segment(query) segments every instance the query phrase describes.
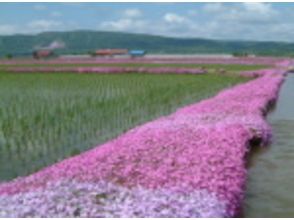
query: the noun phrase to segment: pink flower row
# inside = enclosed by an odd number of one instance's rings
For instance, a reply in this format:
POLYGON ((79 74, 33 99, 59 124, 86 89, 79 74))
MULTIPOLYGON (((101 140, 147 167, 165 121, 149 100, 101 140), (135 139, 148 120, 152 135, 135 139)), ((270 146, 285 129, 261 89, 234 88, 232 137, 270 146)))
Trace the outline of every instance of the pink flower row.
POLYGON ((202 74, 206 73, 206 70, 198 68, 185 68, 163 67, 159 67, 147 68, 141 67, 137 68, 133 67, 9 67, 11 68, 6 68, 7 71, 14 72, 65 72, 88 73, 102 73, 100 74, 107 73, 111 73, 115 74, 124 73, 139 73, 160 74, 172 73, 179 74, 202 74))

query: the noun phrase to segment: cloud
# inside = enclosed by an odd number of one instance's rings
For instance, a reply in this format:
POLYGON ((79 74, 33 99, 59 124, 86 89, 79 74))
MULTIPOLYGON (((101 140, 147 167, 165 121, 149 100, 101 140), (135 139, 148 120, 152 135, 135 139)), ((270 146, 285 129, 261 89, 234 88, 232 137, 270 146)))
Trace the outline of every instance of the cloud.
POLYGON ((209 3, 205 4, 203 8, 204 12, 211 13, 211 17, 217 20, 221 20, 227 22, 237 23, 240 25, 243 23, 264 23, 271 22, 277 18, 278 12, 273 9, 272 5, 268 3, 249 2, 247 3, 209 3))
POLYGON ((106 21, 101 23, 100 27, 104 29, 110 30, 123 31, 127 31, 136 29, 143 30, 146 25, 146 21, 142 20, 136 20, 127 18, 123 18, 116 21, 106 21))
MULTIPOLYGON (((201 14, 197 17, 200 21, 196 19, 191 22, 192 26, 188 27, 187 35, 199 37, 219 39, 242 40, 276 40, 281 39, 286 40, 286 35, 285 30, 288 30, 294 34, 293 29, 289 28, 294 25, 286 24, 288 25, 281 25, 287 23, 282 17, 277 9, 273 8, 272 4, 268 3, 208 3, 203 6, 201 14), (200 15, 205 17, 205 19, 201 19, 200 15)), ((290 21, 294 16, 289 17, 290 15, 288 12, 287 18, 288 16, 290 21)))
POLYGON ((124 16, 117 20, 111 21, 105 21, 98 25, 99 29, 115 31, 123 31, 139 33, 144 33, 164 35, 177 36, 182 36, 190 30, 192 26, 195 27, 187 17, 183 16, 173 13, 165 13, 162 17, 162 19, 153 20, 149 18, 148 19, 135 17, 133 16, 129 17, 124 14, 124 16))
POLYGON ((38 31, 45 31, 56 28, 62 25, 62 23, 58 21, 50 20, 37 20, 29 22, 27 26, 29 27, 27 28, 29 28, 35 32, 38 31))
POLYGON ((5 24, 0 24, 0 34, 3 35, 8 35, 13 34, 15 33, 17 29, 15 25, 5 24))
POLYGON ((109 30, 124 31, 128 31, 133 29, 142 30, 143 30, 146 25, 146 21, 139 18, 142 16, 142 12, 140 10, 136 9, 127 9, 122 13, 122 17, 120 19, 113 21, 106 21, 102 22, 99 26, 104 29, 109 30))
POLYGON ((163 18, 165 22, 170 23, 175 23, 180 24, 185 22, 186 20, 186 18, 182 16, 178 15, 174 13, 166 13, 163 18))
POLYGON ((274 11, 270 4, 266 3, 254 2, 244 2, 246 3, 242 3, 246 10, 249 11, 255 12, 257 13, 266 14, 270 13, 270 14, 274 13, 274 11))
POLYGON ((130 18, 136 18, 142 16, 142 12, 138 9, 128 9, 124 11, 124 16, 130 18))

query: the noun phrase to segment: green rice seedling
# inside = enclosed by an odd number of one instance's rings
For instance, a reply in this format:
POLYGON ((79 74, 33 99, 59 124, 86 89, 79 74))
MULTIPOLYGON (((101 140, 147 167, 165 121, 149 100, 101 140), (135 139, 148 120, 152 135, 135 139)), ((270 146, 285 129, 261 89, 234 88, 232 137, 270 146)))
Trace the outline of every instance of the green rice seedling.
POLYGON ((74 63, 66 64, 52 64, 48 63, 42 64, 32 64, 28 63, 30 64, 14 64, 6 65, 0 64, 0 70, 5 70, 6 68, 17 67, 53 67, 51 66, 58 67, 110 67, 108 66, 117 67, 144 67, 148 68, 157 67, 163 67, 186 68, 204 68, 211 72, 218 72, 221 70, 228 72, 234 72, 247 71, 261 69, 269 68, 269 65, 254 64, 254 65, 231 64, 199 64, 185 63, 187 64, 179 63, 124 63, 110 63, 112 64, 106 63, 80 63, 72 64, 74 63))
POLYGON ((245 77, 233 76, 222 76, 214 74, 200 75, 159 75, 135 74, 112 75, 78 74, 59 73, 51 74, 14 74, 1 72, 0 78, 0 180, 8 180, 20 176, 29 174, 43 167, 84 151, 115 137, 133 127, 161 116, 169 114, 178 108, 198 101, 216 94, 221 89, 246 81, 245 77))

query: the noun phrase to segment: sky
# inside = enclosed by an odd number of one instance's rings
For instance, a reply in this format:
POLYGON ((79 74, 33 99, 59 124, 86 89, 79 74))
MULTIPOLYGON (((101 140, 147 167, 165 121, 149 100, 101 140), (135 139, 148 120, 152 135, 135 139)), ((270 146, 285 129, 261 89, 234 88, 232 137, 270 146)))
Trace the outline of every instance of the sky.
POLYGON ((89 30, 119 31, 135 33, 147 33, 147 34, 189 38, 204 38, 226 40, 281 41, 294 42, 294 3, 259 3, 252 3, 0 3, 0 35, 10 35, 18 33, 25 34, 34 34, 46 31, 89 30))

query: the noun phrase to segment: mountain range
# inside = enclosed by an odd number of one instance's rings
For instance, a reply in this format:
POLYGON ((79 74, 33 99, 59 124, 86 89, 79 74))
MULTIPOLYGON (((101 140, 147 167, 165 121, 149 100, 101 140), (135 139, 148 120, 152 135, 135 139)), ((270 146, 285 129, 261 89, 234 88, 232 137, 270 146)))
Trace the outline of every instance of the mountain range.
POLYGON ((108 48, 115 48, 138 49, 147 50, 148 53, 155 54, 240 54, 250 54, 276 56, 294 56, 294 43, 278 42, 274 42, 270 41, 266 42, 254 41, 222 40, 218 40, 195 38, 179 38, 159 36, 143 34, 138 34, 119 32, 91 31, 82 30, 77 31, 55 32, 45 32, 33 35, 27 35, 19 34, 7 36, 0 36, 0 56, 5 56, 10 55, 14 56, 21 55, 29 55, 33 50, 51 45, 58 41, 64 46, 54 51, 58 54, 81 54, 88 53, 97 49, 108 48))

